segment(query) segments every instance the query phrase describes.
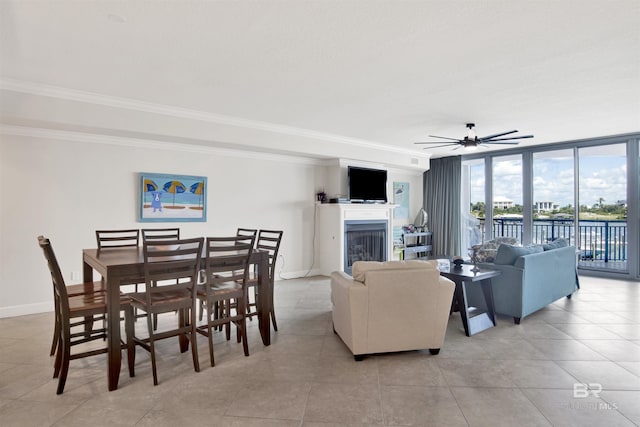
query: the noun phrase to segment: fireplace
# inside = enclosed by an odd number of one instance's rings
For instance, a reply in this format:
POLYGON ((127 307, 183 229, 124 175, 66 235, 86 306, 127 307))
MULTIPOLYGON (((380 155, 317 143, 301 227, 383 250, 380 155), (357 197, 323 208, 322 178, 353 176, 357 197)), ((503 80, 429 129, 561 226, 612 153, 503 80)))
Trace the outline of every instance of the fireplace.
POLYGON ((360 260, 368 260, 385 261, 389 260, 393 253, 391 229, 394 205, 383 204, 325 203, 316 205, 317 213, 317 241, 316 252, 319 273, 328 276, 335 271, 343 271, 350 274, 353 263, 360 260))
POLYGON ((387 260, 387 232, 388 224, 387 220, 349 220, 344 222, 344 271, 351 275, 353 263, 357 261, 383 261, 387 260))

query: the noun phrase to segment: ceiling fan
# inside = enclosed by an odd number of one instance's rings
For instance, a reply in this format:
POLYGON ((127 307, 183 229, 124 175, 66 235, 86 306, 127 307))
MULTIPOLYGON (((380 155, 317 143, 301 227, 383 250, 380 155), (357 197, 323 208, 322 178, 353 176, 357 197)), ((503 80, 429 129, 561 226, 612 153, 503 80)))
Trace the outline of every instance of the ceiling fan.
POLYGON ((415 144, 441 144, 433 147, 425 147, 425 149, 452 146, 459 146, 454 149, 457 149, 462 147, 468 150, 473 150, 480 146, 487 144, 506 145, 515 145, 520 142, 514 142, 514 140, 524 139, 533 137, 533 135, 515 136, 500 138, 517 132, 517 130, 513 130, 490 135, 483 137, 478 137, 474 131, 475 123, 467 123, 468 133, 463 139, 429 135, 429 137, 454 141, 456 142, 444 143, 441 141, 415 142, 415 144))

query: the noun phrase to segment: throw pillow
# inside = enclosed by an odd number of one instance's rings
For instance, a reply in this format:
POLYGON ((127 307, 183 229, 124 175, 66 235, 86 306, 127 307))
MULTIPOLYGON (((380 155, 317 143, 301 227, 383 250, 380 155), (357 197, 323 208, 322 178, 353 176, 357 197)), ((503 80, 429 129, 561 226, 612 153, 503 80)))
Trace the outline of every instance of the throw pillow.
POLYGON ((494 262, 495 264, 508 265, 513 265, 520 256, 536 253, 543 252, 543 249, 541 245, 524 246, 514 246, 505 244, 501 244, 498 248, 494 262))
POLYGON ((545 244, 542 245, 545 252, 546 251, 555 249, 569 246, 568 241, 563 238, 559 238, 549 243, 545 244))

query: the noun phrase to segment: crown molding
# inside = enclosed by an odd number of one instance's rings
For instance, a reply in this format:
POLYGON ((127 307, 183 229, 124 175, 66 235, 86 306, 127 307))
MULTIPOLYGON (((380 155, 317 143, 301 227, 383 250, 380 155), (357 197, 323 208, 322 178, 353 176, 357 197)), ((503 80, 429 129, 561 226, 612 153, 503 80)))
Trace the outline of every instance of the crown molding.
POLYGON ((32 82, 4 78, 0 80, 0 90, 10 91, 34 95, 109 107, 168 116, 177 118, 194 120, 292 136, 327 141, 357 147, 361 149, 372 149, 417 157, 427 158, 431 156, 416 151, 349 137, 278 124, 207 112, 113 96, 32 82))
POLYGON ((63 130, 58 130, 0 124, 0 134, 27 137, 87 143, 102 144, 136 148, 153 149, 225 156, 284 162, 289 163, 313 165, 321 165, 322 160, 305 157, 284 155, 245 150, 240 150, 183 143, 174 143, 163 141, 97 134, 63 130))

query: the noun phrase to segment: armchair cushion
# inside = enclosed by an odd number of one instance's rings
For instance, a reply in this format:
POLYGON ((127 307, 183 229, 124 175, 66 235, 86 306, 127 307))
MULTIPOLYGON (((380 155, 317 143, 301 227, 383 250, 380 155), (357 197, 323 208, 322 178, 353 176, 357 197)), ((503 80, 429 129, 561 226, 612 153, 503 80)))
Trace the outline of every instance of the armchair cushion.
POLYGON ((426 261, 424 260, 409 260, 405 261, 389 261, 385 262, 363 261, 358 261, 353 264, 352 267, 353 280, 364 283, 365 283, 366 272, 383 270, 428 269, 438 270, 437 261, 433 260, 426 261))

